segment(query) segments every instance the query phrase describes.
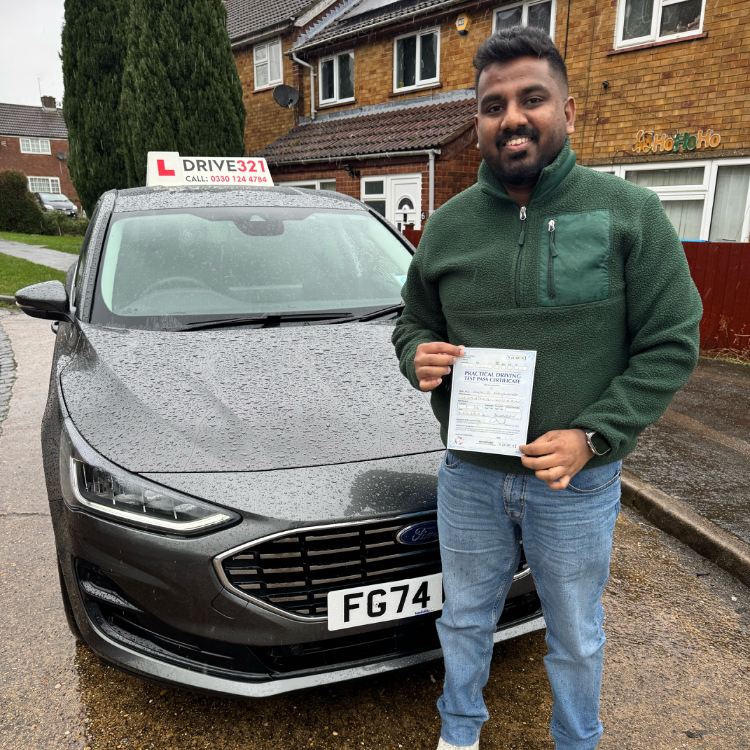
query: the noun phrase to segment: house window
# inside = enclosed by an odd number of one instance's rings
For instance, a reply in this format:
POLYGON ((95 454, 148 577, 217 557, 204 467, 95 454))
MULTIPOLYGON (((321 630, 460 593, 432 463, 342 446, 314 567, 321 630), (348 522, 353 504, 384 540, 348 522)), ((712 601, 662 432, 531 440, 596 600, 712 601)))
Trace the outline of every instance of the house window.
POLYGON ((616 46, 623 47, 676 38, 701 32, 705 5, 705 0, 619 0, 616 46))
POLYGON ((319 99, 321 105, 354 100, 354 53, 350 51, 327 58, 322 59, 319 64, 319 72, 320 90, 319 99))
POLYGON ((256 44, 253 49, 254 63, 254 72, 255 90, 282 83, 283 81, 281 44, 280 40, 275 40, 261 44, 256 44))
POLYGON ((281 186, 296 187, 315 190, 319 190, 336 191, 336 180, 323 179, 321 180, 293 181, 291 182, 277 182, 277 185, 281 186))
POLYGON ((36 154, 51 154, 50 142, 49 139, 29 138, 20 138, 20 145, 21 153, 36 154))
POLYGON ((28 183, 30 192, 34 192, 59 194, 61 191, 59 178, 53 177, 28 177, 28 183))
POLYGON ((618 165, 606 167, 596 167, 596 171, 605 171, 652 190, 657 193, 679 237, 684 240, 735 241, 747 242, 750 238, 750 159, 720 160, 671 163, 618 165))
POLYGON ((539 28, 547 33, 554 39, 555 23, 556 0, 527 0, 523 2, 518 2, 505 5, 495 10, 493 16, 493 33, 503 29, 519 25, 539 28))
POLYGON ((414 34, 396 38, 394 45, 394 91, 399 91, 413 89, 421 86, 439 82, 439 32, 436 28, 414 34))

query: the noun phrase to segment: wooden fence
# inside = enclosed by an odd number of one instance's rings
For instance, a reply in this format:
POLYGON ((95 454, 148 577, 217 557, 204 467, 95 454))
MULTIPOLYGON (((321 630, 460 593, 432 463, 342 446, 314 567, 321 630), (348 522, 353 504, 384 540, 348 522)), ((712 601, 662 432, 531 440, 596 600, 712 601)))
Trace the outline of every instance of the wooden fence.
MULTIPOLYGON (((700 328, 701 349, 705 351, 728 349, 739 351, 750 351, 750 243, 716 242, 687 242, 683 244, 693 279, 703 299, 704 313, 700 328)), ((420 243, 422 230, 406 229, 403 234, 415 247, 420 243)))

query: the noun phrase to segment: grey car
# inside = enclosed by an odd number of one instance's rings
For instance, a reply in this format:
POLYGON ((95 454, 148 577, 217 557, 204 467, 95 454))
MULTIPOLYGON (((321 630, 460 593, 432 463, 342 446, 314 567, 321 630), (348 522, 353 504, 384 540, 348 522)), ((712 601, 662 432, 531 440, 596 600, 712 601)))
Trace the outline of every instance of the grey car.
MULTIPOLYGON (((399 371, 389 338, 402 306, 400 293, 414 249, 393 227, 364 204, 340 194, 291 188, 156 187, 107 192, 98 203, 76 264, 64 284, 48 282, 23 289, 15 297, 25 313, 52 320, 57 337, 42 435, 45 473, 57 548, 63 600, 71 629, 106 663, 153 681, 218 694, 264 696, 378 673, 441 657, 435 625, 442 603, 436 517, 437 474, 444 452, 427 396, 412 389, 399 371)), ((544 627, 540 602, 523 558, 495 633, 496 642, 544 627)))
POLYGON ((39 204, 47 211, 61 211, 70 217, 77 218, 79 213, 78 208, 68 197, 61 193, 43 193, 37 192, 35 195, 39 204))

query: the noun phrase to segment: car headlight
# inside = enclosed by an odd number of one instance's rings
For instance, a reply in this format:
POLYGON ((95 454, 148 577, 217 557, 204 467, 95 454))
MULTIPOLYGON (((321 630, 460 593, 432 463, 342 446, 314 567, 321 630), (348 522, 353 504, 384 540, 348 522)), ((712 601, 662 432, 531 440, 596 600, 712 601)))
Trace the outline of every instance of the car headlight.
POLYGON ((54 210, 54 206, 47 204, 43 204, 43 207, 48 210, 54 210))
POLYGON ((106 517, 110 520, 152 531, 182 535, 192 535, 209 532, 239 521, 241 516, 231 511, 168 489, 141 477, 130 474, 94 453, 71 426, 67 428, 74 433, 73 438, 80 449, 74 447, 67 430, 63 429, 61 445, 61 468, 69 480, 72 497, 65 497, 68 504, 106 517))

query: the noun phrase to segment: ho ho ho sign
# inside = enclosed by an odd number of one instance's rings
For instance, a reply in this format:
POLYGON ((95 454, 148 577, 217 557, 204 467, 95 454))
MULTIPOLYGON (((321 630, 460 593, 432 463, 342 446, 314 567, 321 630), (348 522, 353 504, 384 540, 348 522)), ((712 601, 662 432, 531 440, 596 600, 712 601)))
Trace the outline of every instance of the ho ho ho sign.
POLYGON ((273 186, 273 182, 265 159, 254 157, 220 157, 182 156, 177 152, 148 152, 146 186, 216 185, 233 186, 273 186))

